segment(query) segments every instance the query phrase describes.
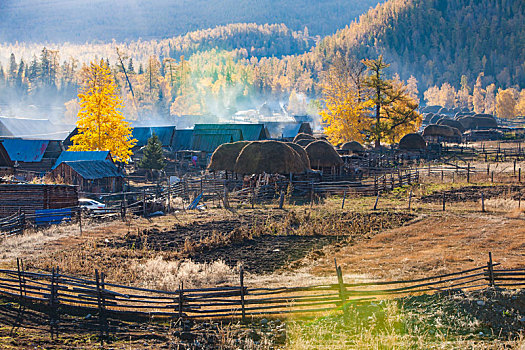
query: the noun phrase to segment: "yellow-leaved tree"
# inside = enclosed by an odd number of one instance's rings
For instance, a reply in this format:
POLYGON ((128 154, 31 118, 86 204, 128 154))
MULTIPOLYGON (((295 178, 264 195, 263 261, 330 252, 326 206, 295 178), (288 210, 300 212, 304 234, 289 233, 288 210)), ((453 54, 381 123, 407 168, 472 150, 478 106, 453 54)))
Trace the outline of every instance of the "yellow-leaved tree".
POLYGON ((117 87, 114 81, 109 68, 102 59, 99 64, 93 62, 83 68, 81 73, 82 83, 78 96, 80 100, 80 109, 77 122, 78 134, 72 137, 73 144, 68 150, 75 151, 87 151, 108 150, 116 160, 127 163, 132 154, 131 149, 137 141, 133 139, 129 122, 125 121, 120 110, 123 106, 121 98, 117 92, 117 87))
POLYGON ((337 145, 351 141, 363 142, 366 136, 363 132, 367 125, 367 121, 365 115, 370 113, 370 109, 373 104, 371 100, 366 98, 361 88, 361 82, 364 78, 363 74, 365 69, 355 62, 339 58, 333 66, 329 68, 323 79, 322 86, 321 84, 323 96, 321 101, 324 105, 324 109, 320 111, 323 121, 325 133, 332 144, 337 145))

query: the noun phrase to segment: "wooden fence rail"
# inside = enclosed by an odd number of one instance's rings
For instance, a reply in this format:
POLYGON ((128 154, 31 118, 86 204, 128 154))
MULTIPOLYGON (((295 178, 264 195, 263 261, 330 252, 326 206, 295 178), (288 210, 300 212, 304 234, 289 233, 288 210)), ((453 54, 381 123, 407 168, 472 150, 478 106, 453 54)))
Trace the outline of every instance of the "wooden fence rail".
POLYGON ((101 332, 107 332, 106 317, 149 317, 154 316, 176 318, 248 317, 262 315, 297 313, 305 314, 338 309, 349 303, 358 303, 379 298, 394 297, 419 293, 445 292, 457 289, 476 289, 488 287, 516 287, 525 285, 525 269, 501 269, 499 263, 493 263, 491 256, 487 264, 476 268, 424 278, 405 280, 358 283, 344 283, 341 268, 336 262, 337 282, 333 284, 292 287, 263 287, 247 286, 244 281, 242 268, 238 285, 225 286, 210 288, 184 288, 182 284, 178 290, 169 291, 122 285, 105 281, 103 272, 95 271, 93 279, 62 274, 55 268, 49 273, 24 271, 21 261, 17 270, 0 270, 0 294, 7 298, 15 299, 25 303, 40 303, 48 306, 50 318, 56 323, 60 320, 59 312, 64 307, 97 314, 103 326, 101 332))

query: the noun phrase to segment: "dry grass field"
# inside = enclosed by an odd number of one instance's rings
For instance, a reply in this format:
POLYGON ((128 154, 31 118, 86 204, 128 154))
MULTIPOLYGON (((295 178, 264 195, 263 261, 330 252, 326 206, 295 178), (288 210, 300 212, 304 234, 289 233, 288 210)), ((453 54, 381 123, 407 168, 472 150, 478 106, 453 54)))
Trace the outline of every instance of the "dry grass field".
MULTIPOLYGON (((0 267, 14 268, 17 258, 23 258, 28 269, 48 271, 57 266, 66 273, 93 278, 94 268, 105 272, 108 281, 174 291, 182 280, 189 287, 217 286, 234 283, 238 277, 238 267, 241 262, 247 271, 246 284, 253 286, 293 286, 335 282, 334 257, 342 268, 345 282, 407 279, 457 271, 486 264, 488 252, 506 268, 522 267, 525 255, 525 214, 519 201, 524 187, 504 184, 449 182, 430 176, 419 185, 398 189, 379 198, 377 210, 372 210, 376 197, 348 197, 342 210, 340 197, 330 197, 312 205, 287 205, 284 211, 269 205, 231 210, 211 208, 205 211, 183 211, 150 219, 134 217, 108 222, 84 222, 82 236, 77 224, 60 225, 0 241, 0 267), (481 212, 480 191, 485 193, 485 212, 481 212), (442 191, 447 193, 446 211, 442 210, 442 191), (413 196, 409 212, 407 201, 411 190, 413 196)), ((504 335, 495 333, 506 326, 505 319, 491 326, 473 306, 480 299, 491 301, 489 296, 467 295, 437 299, 429 295, 415 299, 406 298, 352 306, 344 313, 326 314, 316 318, 254 319, 247 324, 229 323, 196 323, 191 328, 212 348, 282 349, 324 349, 457 348, 484 349, 524 348, 523 335, 519 336, 520 319, 525 316, 524 295, 497 294, 497 300, 516 300, 505 308, 515 322, 504 335), (457 305, 465 306, 460 313, 455 312, 457 305)), ((0 320, 0 347, 5 348, 94 348, 97 334, 65 333, 60 341, 48 342, 45 329, 20 329, 13 337, 7 317, 0 320)), ((129 337, 114 337, 111 349, 155 348, 175 348, 184 342, 174 328, 154 323, 139 330, 130 328, 129 337), (137 335, 148 333, 148 326, 160 335, 145 340, 137 335)), ((0 304, 6 316, 12 311, 10 302, 0 304)))

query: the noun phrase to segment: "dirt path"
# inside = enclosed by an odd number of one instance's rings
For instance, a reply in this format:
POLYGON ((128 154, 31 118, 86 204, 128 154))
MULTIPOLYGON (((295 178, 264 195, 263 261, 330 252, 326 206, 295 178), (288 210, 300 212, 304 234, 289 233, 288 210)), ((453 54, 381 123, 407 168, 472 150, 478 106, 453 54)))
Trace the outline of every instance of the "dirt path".
POLYGON ((347 274, 365 274, 373 278, 388 278, 395 279, 419 276, 420 277, 479 266, 486 263, 490 250, 496 262, 500 262, 506 268, 523 267, 525 259, 525 221, 521 219, 514 219, 499 215, 463 214, 443 214, 445 215, 423 217, 409 225, 379 233, 369 240, 357 242, 353 245, 344 247, 322 259, 312 263, 312 271, 318 274, 333 273, 333 260, 335 256, 347 274))

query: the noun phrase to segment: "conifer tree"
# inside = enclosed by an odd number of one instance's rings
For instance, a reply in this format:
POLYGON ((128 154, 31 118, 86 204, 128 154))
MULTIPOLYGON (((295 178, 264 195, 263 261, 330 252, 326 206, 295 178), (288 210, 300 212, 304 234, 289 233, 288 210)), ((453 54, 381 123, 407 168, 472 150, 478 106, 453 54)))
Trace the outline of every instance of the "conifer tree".
POLYGON ((165 160, 162 148, 162 144, 157 135, 154 133, 148 140, 147 144, 144 148, 144 156, 139 163, 139 167, 144 169, 153 170, 162 170, 165 166, 165 160))

